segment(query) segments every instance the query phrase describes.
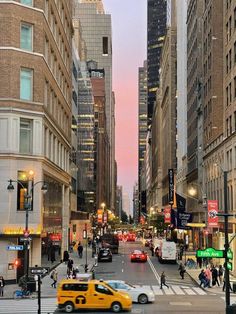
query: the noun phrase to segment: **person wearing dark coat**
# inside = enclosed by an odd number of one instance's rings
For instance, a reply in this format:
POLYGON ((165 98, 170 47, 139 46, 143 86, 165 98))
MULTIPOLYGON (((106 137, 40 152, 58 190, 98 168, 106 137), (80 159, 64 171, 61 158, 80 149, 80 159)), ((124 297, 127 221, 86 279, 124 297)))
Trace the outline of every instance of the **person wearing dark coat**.
POLYGON ((5 281, 3 277, 4 276, 0 276, 0 296, 2 296, 3 298, 4 294, 5 281))
POLYGON ((68 251, 64 251, 63 256, 63 261, 66 263, 69 259, 69 255, 68 251))
POLYGON ((81 259, 83 255, 83 247, 80 243, 78 246, 78 254, 81 259))

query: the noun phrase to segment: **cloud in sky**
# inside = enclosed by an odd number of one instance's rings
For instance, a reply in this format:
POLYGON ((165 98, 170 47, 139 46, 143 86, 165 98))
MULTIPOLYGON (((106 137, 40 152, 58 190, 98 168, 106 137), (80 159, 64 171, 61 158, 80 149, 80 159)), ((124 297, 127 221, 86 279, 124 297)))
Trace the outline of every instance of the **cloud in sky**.
POLYGON ((147 0, 103 0, 105 11, 111 14, 112 18, 113 52, 113 89, 115 93, 116 101, 116 158, 118 165, 118 184, 123 186, 125 191, 127 191, 132 198, 133 183, 137 180, 138 168, 138 67, 142 66, 143 62, 146 58, 146 43, 147 21, 147 0))

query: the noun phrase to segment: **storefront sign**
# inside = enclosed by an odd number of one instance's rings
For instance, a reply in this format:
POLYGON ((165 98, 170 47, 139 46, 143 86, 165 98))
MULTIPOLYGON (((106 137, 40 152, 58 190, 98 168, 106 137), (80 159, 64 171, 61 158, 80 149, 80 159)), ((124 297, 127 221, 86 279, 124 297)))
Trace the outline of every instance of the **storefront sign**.
POLYGON ((211 227, 218 227, 218 215, 217 217, 218 211, 218 201, 216 200, 208 200, 208 226, 211 227))
POLYGON ((164 223, 170 224, 171 222, 171 208, 170 207, 166 207, 165 209, 164 207, 164 223))
POLYGON ((188 228, 187 224, 192 222, 192 214, 190 213, 188 213, 184 211, 177 211, 177 229, 189 229, 189 226, 188 228))
POLYGON ((217 250, 213 248, 208 248, 204 250, 197 250, 196 252, 196 256, 202 258, 224 258, 224 250, 217 250))
MULTIPOLYGON (((3 228, 3 230, 0 230, 0 234, 7 235, 24 235, 25 229, 25 227, 23 227, 15 225, 11 225, 3 228)), ((37 225, 36 227, 29 227, 28 229, 28 233, 32 235, 39 234, 41 234, 41 225, 37 225)))
POLYGON ((58 233, 56 234, 49 234, 49 237, 51 241, 61 241, 62 236, 60 236, 62 235, 58 233))
POLYGON ((102 209, 98 209, 97 212, 97 222, 98 224, 102 224, 103 220, 103 210, 102 209))

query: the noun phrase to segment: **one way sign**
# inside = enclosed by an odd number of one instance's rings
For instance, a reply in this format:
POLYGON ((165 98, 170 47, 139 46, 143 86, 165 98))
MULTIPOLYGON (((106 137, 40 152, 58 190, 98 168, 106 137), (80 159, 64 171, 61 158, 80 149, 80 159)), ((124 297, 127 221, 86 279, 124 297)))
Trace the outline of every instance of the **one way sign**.
POLYGON ((49 267, 31 267, 30 269, 30 273, 36 275, 44 275, 48 273, 49 273, 50 269, 49 267))

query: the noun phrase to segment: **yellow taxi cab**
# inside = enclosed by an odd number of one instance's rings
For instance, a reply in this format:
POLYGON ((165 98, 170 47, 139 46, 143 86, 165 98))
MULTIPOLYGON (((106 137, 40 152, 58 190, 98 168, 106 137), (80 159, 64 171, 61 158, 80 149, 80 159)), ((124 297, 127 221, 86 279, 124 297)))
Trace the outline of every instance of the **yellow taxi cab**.
POLYGON ((57 301, 59 309, 63 309, 67 313, 71 313, 75 310, 80 309, 111 309, 114 313, 118 313, 122 310, 130 311, 132 307, 132 300, 128 293, 118 291, 114 289, 105 282, 101 280, 79 281, 75 279, 65 279, 60 282, 58 286, 57 293, 57 301))

